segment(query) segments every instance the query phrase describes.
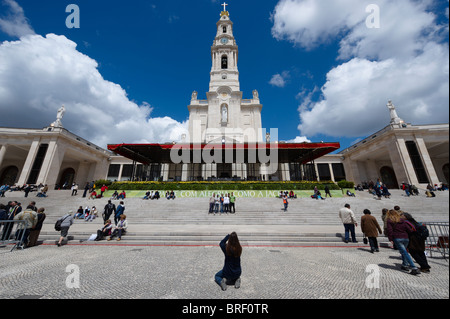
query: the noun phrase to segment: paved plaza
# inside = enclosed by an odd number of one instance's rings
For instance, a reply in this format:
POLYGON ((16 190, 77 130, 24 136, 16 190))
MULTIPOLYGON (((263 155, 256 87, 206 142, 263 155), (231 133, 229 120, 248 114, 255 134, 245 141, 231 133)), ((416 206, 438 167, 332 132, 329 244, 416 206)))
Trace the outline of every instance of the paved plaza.
MULTIPOLYGON (((0 299, 32 298, 49 299, 109 299, 113 298, 134 299, 228 300, 255 299, 261 300, 278 299, 442 299, 449 298, 449 262, 436 253, 429 260, 432 272, 413 276, 400 270, 401 259, 398 251, 391 249, 385 238, 379 253, 371 254, 368 245, 363 244, 359 233, 359 244, 343 244, 342 239, 343 227, 337 219, 337 211, 347 200, 355 208, 358 219, 361 215, 361 208, 366 206, 373 210, 375 216, 379 219, 379 207, 399 204, 421 219, 448 221, 448 192, 439 193, 437 199, 427 199, 423 197, 405 198, 399 193, 389 200, 378 201, 362 194, 356 198, 333 198, 321 202, 309 201, 303 198, 292 202, 288 215, 279 211, 281 206, 278 199, 261 199, 265 207, 240 200, 236 215, 208 216, 206 209, 207 199, 198 199, 187 201, 167 201, 151 202, 136 198, 125 202, 131 225, 130 233, 120 242, 87 242, 87 236, 102 226, 100 218, 91 223, 77 220, 69 232, 72 237, 65 246, 58 247, 53 244, 57 234, 52 228, 55 220, 71 207, 87 203, 86 199, 71 197, 69 193, 55 192, 48 198, 40 200, 32 196, 26 199, 16 196, 24 203, 36 199, 38 207, 47 206, 48 218, 40 238, 42 242, 39 246, 10 252, 10 247, 0 248, 0 299), (227 233, 237 229, 239 233, 247 232, 242 240, 243 248, 242 263, 243 271, 241 289, 230 286, 224 293, 214 281, 214 274, 223 267, 223 255, 217 244, 227 233), (294 243, 285 243, 283 238, 292 232, 299 233, 294 243), (319 212, 305 213, 306 205, 322 205, 319 212), (180 238, 196 230, 202 235, 197 238, 180 238), (322 243, 321 233, 334 233, 334 237, 322 243), (310 216, 322 214, 323 226, 310 216), (154 237, 171 236, 178 239, 155 240, 154 237), (175 213, 179 206, 185 206, 184 215, 175 213), (159 219, 159 214, 168 214, 173 218, 159 219), (309 232, 311 237, 302 238, 300 232, 309 232), (263 236, 259 241, 252 241, 251 236, 263 236), (142 205, 149 205, 147 214, 142 211, 142 205), (274 209, 275 218, 267 212, 274 209), (433 206, 433 213, 425 208, 433 206), (157 211, 165 209, 170 213, 157 211)), ((99 207, 105 204, 106 200, 95 201, 99 207)), ((13 199, 11 192, 2 202, 13 199)))
POLYGON ((68 245, 59 248, 51 245, 11 253, 2 251, 0 262, 0 298, 5 299, 32 297, 46 299, 89 298, 158 299, 367 299, 440 299, 449 297, 449 281, 448 262, 438 258, 430 259, 431 273, 414 276, 399 270, 401 261, 399 252, 383 247, 379 253, 371 254, 367 248, 329 248, 244 247, 242 258, 243 271, 241 289, 230 286, 224 293, 213 280, 214 274, 223 266, 223 255, 219 247, 116 246, 82 245, 68 245), (69 280, 79 273, 79 288, 70 287, 77 282, 69 280))

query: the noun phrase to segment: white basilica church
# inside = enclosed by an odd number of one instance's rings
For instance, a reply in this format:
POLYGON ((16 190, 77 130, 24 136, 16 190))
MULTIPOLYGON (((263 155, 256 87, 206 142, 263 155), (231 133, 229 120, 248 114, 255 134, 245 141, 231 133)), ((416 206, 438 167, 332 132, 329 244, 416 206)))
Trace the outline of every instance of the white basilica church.
POLYGON ((394 104, 389 102, 387 111, 391 113, 391 122, 372 135, 344 150, 340 150, 340 143, 287 143, 279 141, 263 128, 261 117, 262 105, 257 91, 249 92, 248 99, 241 93, 238 66, 238 45, 233 33, 233 23, 225 7, 216 26, 217 30, 211 50, 212 65, 207 100, 198 100, 198 92, 193 92, 188 110, 189 114, 189 135, 181 138, 181 143, 149 144, 125 144, 109 145, 106 150, 70 132, 63 127, 63 109, 58 112, 57 120, 49 126, 37 129, 17 128, 0 128, 0 184, 47 184, 51 186, 76 183, 80 185, 97 179, 158 181, 194 181, 223 180, 300 181, 304 180, 331 181, 348 180, 358 184, 379 178, 391 188, 396 188, 404 182, 424 187, 428 184, 449 183, 449 124, 415 125, 404 122, 396 112, 394 104), (252 155, 259 150, 276 153, 276 160, 269 164, 252 155), (187 151, 187 159, 177 163, 173 158, 173 150, 177 147, 187 151), (208 154, 211 160, 197 154, 208 154))

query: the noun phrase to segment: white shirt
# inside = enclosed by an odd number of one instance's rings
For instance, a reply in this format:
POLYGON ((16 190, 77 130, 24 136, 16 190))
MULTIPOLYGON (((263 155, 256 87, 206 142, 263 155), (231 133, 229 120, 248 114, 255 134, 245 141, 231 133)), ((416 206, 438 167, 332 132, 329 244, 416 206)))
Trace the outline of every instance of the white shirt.
POLYGON ((357 222, 354 214, 353 211, 345 207, 339 210, 339 216, 344 224, 357 224, 357 222))

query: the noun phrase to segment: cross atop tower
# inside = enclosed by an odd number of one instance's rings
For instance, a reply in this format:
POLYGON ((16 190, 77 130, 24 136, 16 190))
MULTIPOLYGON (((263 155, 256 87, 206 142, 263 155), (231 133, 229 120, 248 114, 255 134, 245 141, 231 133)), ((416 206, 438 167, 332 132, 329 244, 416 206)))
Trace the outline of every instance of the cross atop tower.
POLYGON ((225 1, 222 5, 224 7, 224 11, 227 11, 226 8, 228 5, 228 3, 227 5, 225 1))

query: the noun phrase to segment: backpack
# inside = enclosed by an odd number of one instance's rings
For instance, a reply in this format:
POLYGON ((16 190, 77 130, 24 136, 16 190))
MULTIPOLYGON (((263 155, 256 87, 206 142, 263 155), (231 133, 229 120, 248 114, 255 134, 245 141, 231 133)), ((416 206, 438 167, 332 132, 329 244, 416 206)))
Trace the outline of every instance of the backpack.
POLYGON ((61 219, 56 222, 54 227, 56 231, 61 231, 61 227, 62 221, 61 219))
POLYGON ((418 235, 422 240, 426 240, 429 236, 429 231, 425 224, 419 223, 417 224, 416 230, 418 235))
POLYGON ((58 221, 54 224, 56 225, 54 226, 56 231, 61 231, 61 226, 62 222, 70 215, 67 216, 63 219, 56 220, 58 221))

